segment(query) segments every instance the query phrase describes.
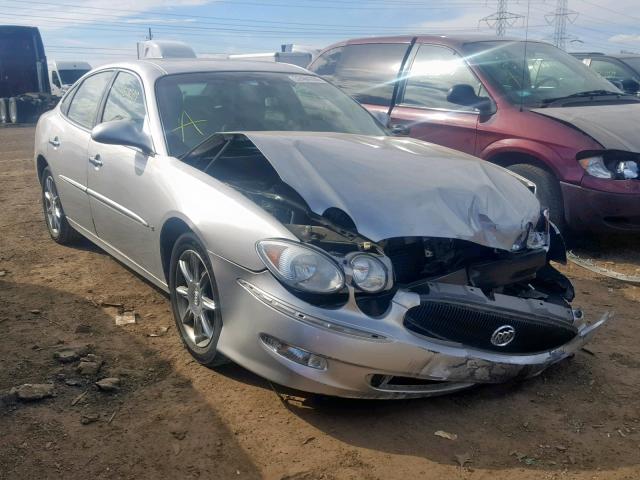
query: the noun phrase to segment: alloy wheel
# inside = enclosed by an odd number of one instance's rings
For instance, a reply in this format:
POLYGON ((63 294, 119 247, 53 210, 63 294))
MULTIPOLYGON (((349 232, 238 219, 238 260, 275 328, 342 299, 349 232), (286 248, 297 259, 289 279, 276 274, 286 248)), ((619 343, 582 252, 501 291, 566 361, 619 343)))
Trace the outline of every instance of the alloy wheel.
POLYGON ((203 348, 210 344, 214 336, 216 315, 218 307, 210 275, 204 262, 198 252, 187 248, 180 256, 175 273, 175 289, 178 313, 179 319, 188 338, 196 347, 203 348))
POLYGON ((47 223, 53 237, 59 237, 62 218, 62 211, 60 201, 54 181, 51 176, 47 176, 45 180, 44 191, 43 195, 45 212, 47 223))

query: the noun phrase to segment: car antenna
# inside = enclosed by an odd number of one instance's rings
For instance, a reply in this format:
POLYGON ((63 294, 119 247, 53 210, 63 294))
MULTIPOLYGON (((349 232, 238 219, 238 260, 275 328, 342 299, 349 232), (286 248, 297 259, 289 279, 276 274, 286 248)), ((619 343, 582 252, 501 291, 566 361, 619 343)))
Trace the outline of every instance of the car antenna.
POLYGON ((526 79, 527 63, 527 57, 528 35, 529 24, 530 8, 531 0, 527 0, 527 14, 525 22, 525 41, 524 45, 523 66, 521 87, 520 100, 520 112, 523 112, 524 98, 524 84, 526 79))

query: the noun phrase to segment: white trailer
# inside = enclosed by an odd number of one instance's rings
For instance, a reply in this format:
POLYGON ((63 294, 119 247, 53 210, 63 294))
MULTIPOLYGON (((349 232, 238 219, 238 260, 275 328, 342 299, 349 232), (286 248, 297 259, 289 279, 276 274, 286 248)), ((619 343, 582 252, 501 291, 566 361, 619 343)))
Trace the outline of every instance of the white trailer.
POLYGON ((68 61, 53 61, 47 62, 52 95, 62 96, 70 86, 74 84, 78 79, 91 70, 91 66, 88 62, 68 61))

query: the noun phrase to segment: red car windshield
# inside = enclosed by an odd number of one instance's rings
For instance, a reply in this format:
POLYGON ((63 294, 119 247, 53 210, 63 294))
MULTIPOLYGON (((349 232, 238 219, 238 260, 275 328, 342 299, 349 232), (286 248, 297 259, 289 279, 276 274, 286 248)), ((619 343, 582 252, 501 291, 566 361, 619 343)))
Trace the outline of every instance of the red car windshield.
POLYGON ((516 41, 485 41, 466 44, 464 50, 467 61, 481 70, 495 88, 513 104, 534 107, 544 105, 556 99, 579 95, 585 92, 594 92, 622 94, 614 85, 588 68, 579 60, 551 45, 538 42, 526 42, 516 41))

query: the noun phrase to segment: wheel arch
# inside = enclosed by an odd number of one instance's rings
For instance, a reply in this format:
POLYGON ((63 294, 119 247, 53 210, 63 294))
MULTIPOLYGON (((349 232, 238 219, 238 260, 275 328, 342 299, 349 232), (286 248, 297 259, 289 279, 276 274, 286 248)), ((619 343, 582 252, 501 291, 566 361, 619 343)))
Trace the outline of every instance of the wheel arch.
POLYGON ((48 167, 49 165, 45 157, 41 154, 39 154, 36 159, 36 169, 39 182, 42 183, 42 175, 44 171, 44 169, 48 167))
POLYGON ((536 142, 520 139, 502 139, 487 146, 478 156, 491 162, 504 167, 520 163, 525 163, 533 165, 543 169, 552 174, 559 180, 561 176, 559 166, 561 163, 561 159, 556 152, 547 146, 536 142))
POLYGON ((536 156, 529 153, 514 151, 503 151, 495 154, 486 160, 502 167, 507 168, 512 165, 519 164, 529 164, 543 169, 554 175, 556 175, 554 170, 545 162, 536 156))
POLYGON ((196 234, 194 230, 184 219, 175 216, 167 219, 163 224, 160 233, 160 254, 164 276, 168 285, 169 278, 171 255, 175 243, 182 234, 189 232, 196 234))

